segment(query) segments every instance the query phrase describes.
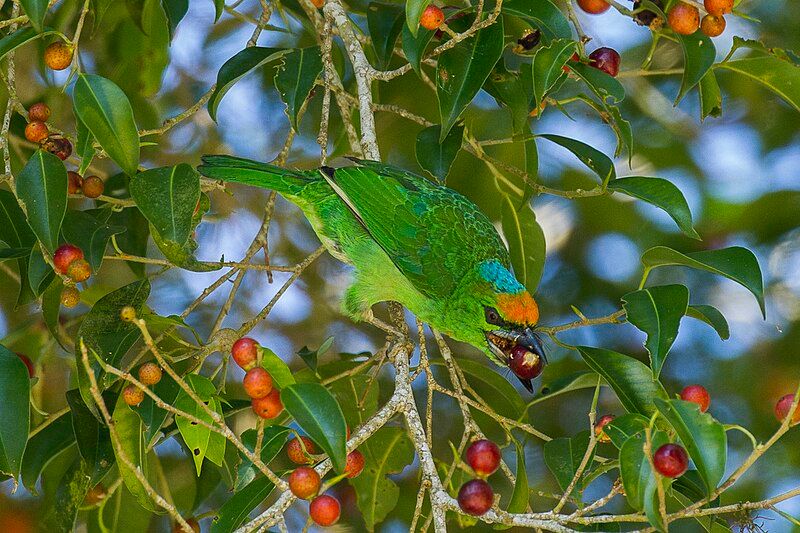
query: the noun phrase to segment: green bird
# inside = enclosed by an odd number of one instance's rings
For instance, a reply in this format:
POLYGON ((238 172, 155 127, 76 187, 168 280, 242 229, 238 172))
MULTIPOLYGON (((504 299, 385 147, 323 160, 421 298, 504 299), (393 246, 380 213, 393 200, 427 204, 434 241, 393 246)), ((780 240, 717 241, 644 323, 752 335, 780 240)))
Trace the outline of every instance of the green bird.
POLYGON ((533 391, 531 379, 539 375, 546 360, 540 340, 534 331, 539 315, 537 304, 511 272, 509 254, 494 226, 475 204, 456 191, 409 172, 377 162, 353 159, 357 166, 299 171, 226 155, 203 156, 199 172, 209 178, 252 185, 277 192, 300 207, 323 244, 334 257, 355 267, 355 280, 345 293, 343 311, 355 320, 379 323, 372 315, 371 307, 378 302, 397 301, 421 320, 452 338, 475 346, 497 364, 510 367, 528 390, 533 391))

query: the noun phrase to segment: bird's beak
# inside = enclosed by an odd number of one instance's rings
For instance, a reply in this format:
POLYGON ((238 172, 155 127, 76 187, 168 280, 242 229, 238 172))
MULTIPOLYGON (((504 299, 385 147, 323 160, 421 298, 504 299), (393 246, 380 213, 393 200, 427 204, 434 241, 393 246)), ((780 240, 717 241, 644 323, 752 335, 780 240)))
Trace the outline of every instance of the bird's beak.
POLYGON ((547 364, 547 358, 540 339, 538 335, 529 327, 522 331, 516 342, 523 346, 540 357, 547 364))

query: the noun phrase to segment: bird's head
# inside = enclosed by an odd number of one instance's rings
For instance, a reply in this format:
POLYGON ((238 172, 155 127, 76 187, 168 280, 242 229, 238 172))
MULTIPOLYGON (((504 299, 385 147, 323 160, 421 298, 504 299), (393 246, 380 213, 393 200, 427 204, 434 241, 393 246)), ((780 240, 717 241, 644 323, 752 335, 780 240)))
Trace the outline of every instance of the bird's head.
POLYGON ((458 310, 460 324, 454 326, 453 336, 477 346, 497 363, 509 367, 529 391, 533 390, 532 380, 540 375, 546 362, 546 357, 540 340, 534 330, 539 318, 538 306, 533 298, 506 267, 498 261, 486 261, 479 264, 462 283, 453 301, 458 310))

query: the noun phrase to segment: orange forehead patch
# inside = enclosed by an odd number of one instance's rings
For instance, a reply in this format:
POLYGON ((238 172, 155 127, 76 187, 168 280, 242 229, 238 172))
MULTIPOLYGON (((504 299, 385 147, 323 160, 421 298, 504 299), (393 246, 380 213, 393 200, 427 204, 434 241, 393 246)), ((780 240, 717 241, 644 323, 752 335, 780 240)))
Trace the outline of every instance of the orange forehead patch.
POLYGON ((538 306, 530 294, 526 290, 516 294, 502 294, 498 296, 498 307, 504 319, 513 323, 531 326, 537 324, 539 317, 539 313, 538 306))

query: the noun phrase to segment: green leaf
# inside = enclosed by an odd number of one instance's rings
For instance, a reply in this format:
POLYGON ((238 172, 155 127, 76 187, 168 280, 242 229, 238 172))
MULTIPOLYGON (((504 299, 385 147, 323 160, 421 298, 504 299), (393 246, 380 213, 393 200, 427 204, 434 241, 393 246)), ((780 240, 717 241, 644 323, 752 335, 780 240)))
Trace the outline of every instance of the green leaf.
POLYGON ((609 183, 608 188, 614 191, 622 192, 627 195, 644 201, 662 209, 674 220, 683 233, 689 237, 700 240, 699 236, 693 227, 692 216, 689 206, 680 190, 670 181, 660 178, 635 176, 619 178, 609 183))
POLYGON ((51 283, 55 276, 53 269, 46 261, 42 253, 38 248, 34 248, 31 252, 28 265, 28 277, 31 289, 38 298, 51 283))
POLYGON ((416 31, 410 30, 408 25, 404 25, 401 34, 401 42, 403 51, 408 61, 419 77, 421 74, 421 65, 425 50, 430 42, 436 31, 423 29, 420 31, 418 27, 416 31))
POLYGON ((222 267, 222 263, 204 262, 198 261, 194 255, 198 245, 191 237, 182 245, 174 241, 162 238, 154 227, 150 225, 150 233, 154 242, 167 259, 173 264, 179 267, 190 271, 199 272, 208 272, 218 270, 222 267))
POLYGON ((17 259, 17 264, 20 277, 20 289, 17 301, 17 307, 34 299, 35 297, 30 289, 29 283, 27 278, 29 257, 31 248, 36 242, 36 237, 27 222, 24 213, 21 209, 14 194, 7 190, 0 188, 0 239, 12 248, 30 250, 26 255, 17 259))
POLYGON ((594 372, 584 370, 557 377, 557 378, 550 380, 546 372, 541 388, 532 401, 533 404, 545 398, 550 398, 576 390, 596 387, 599 376, 594 372))
POLYGON ((33 431, 23 455, 20 477, 23 484, 33 495, 37 495, 36 484, 42 472, 53 459, 62 452, 75 444, 75 437, 72 427, 72 421, 69 413, 65 413, 57 417, 49 419, 33 431))
POLYGON ((291 370, 285 362, 276 354, 268 348, 261 347, 261 366, 268 371, 278 388, 283 389, 296 382, 291 370))
POLYGON ((110 225, 108 221, 112 213, 110 209, 101 208, 83 211, 68 210, 64 218, 62 232, 66 241, 77 246, 83 250, 86 259, 91 265, 94 272, 100 268, 107 245, 112 235, 119 234, 127 230, 122 226, 110 225))
MULTIPOLYGON (((418 37, 420 35, 419 28, 420 19, 424 11, 431 2, 431 0, 406 0, 405 9, 405 27, 408 28, 409 34, 414 37, 418 37)), ((423 31, 427 31, 423 27, 423 31)), ((418 70, 416 66, 414 70, 418 70)))
POLYGON ((423 129, 417 136, 415 150, 416 158, 419 165, 438 181, 444 183, 452 165, 462 145, 464 127, 460 125, 454 126, 441 142, 441 125, 436 125, 423 129))
POLYGON ((512 266, 516 279, 520 281, 531 294, 535 294, 537 288, 543 272, 546 255, 546 244, 544 234, 532 209, 526 205, 517 210, 507 196, 503 202, 501 219, 503 232, 508 243, 512 266))
POLYGON ((320 47, 314 47, 295 49, 282 56, 282 62, 276 73, 274 82, 283 101, 287 106, 287 114, 291 124, 295 131, 299 131, 298 118, 301 109, 308 98, 323 67, 320 47))
POLYGON ((377 60, 377 68, 383 70, 387 68, 391 60, 395 44, 403 26, 404 20, 404 12, 403 7, 397 4, 392 4, 376 2, 370 2, 367 8, 367 25, 377 60))
MULTIPOLYGON (((524 447, 519 443, 515 442, 516 454, 516 480, 512 494, 507 508, 507 512, 513 514, 526 512, 529 507, 529 497, 530 489, 528 483, 528 478, 526 468, 524 447)), ((509 528, 504 525, 503 529, 509 528)))
POLYGON ((163 239, 182 245, 188 241, 192 228, 192 217, 200 197, 200 177, 194 168, 187 164, 182 163, 172 167, 164 167, 147 170, 132 178, 129 186, 132 197, 143 214, 163 239))
POLYGON ((542 134, 536 136, 544 138, 561 146, 567 149, 571 152, 583 163, 591 170, 597 174, 603 186, 607 186, 612 179, 616 178, 616 174, 613 162, 610 158, 598 150, 580 141, 562 136, 551 134, 542 134))
POLYGON ((639 413, 649 416, 655 411, 654 398, 667 398, 667 394, 663 387, 653 376, 651 369, 641 362, 629 356, 609 350, 583 346, 578 346, 578 350, 588 366, 602 376, 614 390, 623 406, 628 412, 639 413))
POLYGON ((554 39, 558 38, 567 39, 571 38, 572 32, 568 20, 560 10, 549 0, 537 0, 535 3, 528 0, 508 0, 503 2, 502 7, 502 12, 506 14, 512 15, 520 18, 539 28, 547 39, 554 39))
MULTIPOLYGON (((138 413, 146 427, 144 438, 145 445, 149 448, 154 445, 162 426, 165 422, 170 414, 168 411, 157 406, 153 399, 146 395, 144 399, 137 409, 138 413)), ((163 401, 169 405, 174 405, 177 397, 181 389, 169 374, 163 373, 162 378, 159 382, 151 387, 153 392, 163 401)))
POLYGON ((0 345, 0 428, 0 472, 10 475, 16 479, 19 475, 22 461, 28 438, 30 415, 29 399, 30 395, 30 377, 25 363, 14 353, 0 345))
POLYGON ((94 144, 95 140, 88 128, 83 122, 76 118, 77 141, 76 142, 76 154, 81 160, 80 166, 77 171, 79 174, 84 175, 88 169, 95 155, 94 144))
POLYGON ((533 83, 534 109, 539 109, 543 100, 564 76, 563 67, 576 51, 576 43, 569 39, 559 39, 552 42, 547 46, 540 47, 536 52, 531 62, 531 71, 533 83))
POLYGON ((732 280, 749 290, 756 297, 764 318, 765 314, 764 294, 761 270, 756 257, 750 250, 740 247, 733 247, 683 254, 673 249, 661 246, 657 246, 649 249, 643 254, 641 260, 645 268, 645 275, 655 268, 672 265, 684 266, 720 275, 732 280))
POLYGON ((463 41, 451 49, 441 54, 439 58, 436 76, 437 95, 442 126, 440 136, 440 141, 445 138, 462 113, 477 94, 500 58, 503 50, 503 25, 501 20, 481 30, 474 36, 463 41))
POLYGON ((75 460, 59 479, 59 488, 56 492, 52 503, 46 507, 38 526, 41 531, 47 531, 51 533, 70 533, 76 530, 75 525, 79 509, 89 490, 94 484, 89 471, 89 466, 83 461, 75 460))
MULTIPOLYGON (((102 478, 115 463, 115 456, 108 428, 100 423, 81 397, 81 393, 74 389, 66 392, 67 402, 70 408, 70 413, 72 428, 76 441, 79 453, 87 465, 86 473, 95 483, 99 482, 102 478)), ((106 394, 103 398, 110 403, 114 400, 110 395, 106 394)))
POLYGON ((701 109, 701 121, 709 116, 716 117, 722 116, 722 95, 714 72, 709 70, 701 79, 698 87, 698 91, 701 109))
MULTIPOLYGON (((204 457, 220 467, 223 463, 226 440, 224 436, 183 416, 176 416, 175 418, 179 431, 192 455, 198 476, 200 475, 204 457)), ((222 415, 222 406, 214 385, 208 378, 195 374, 187 374, 186 379, 187 383, 200 399, 204 401, 211 410, 222 415)), ((214 421, 201 405, 197 404, 185 391, 181 390, 175 402, 176 407, 190 415, 213 426, 214 421)))
POLYGON ((637 413, 628 413, 615 418, 603 428, 604 433, 610 438, 612 442, 619 450, 628 439, 644 430, 649 424, 649 419, 637 413))
POLYGON ((511 115, 514 134, 523 134, 528 123, 529 115, 530 96, 519 73, 508 71, 501 60, 490 75, 483 87, 499 104, 507 108, 511 115))
MULTIPOLYGON (((620 471, 625 492, 629 504, 636 510, 644 510, 652 524, 660 530, 664 529, 658 514, 658 507, 657 484, 660 480, 653 471, 644 451, 646 441, 644 430, 626 441, 620 450, 620 471)), ((652 436, 651 446, 653 451, 657 450, 660 446, 669 442, 666 433, 657 430, 652 436)))
POLYGON ((137 172, 140 154, 139 136, 131 105, 125 93, 113 82, 100 76, 89 74, 81 74, 76 81, 73 92, 73 106, 77 118, 84 123, 94 137, 110 158, 116 162, 123 171, 132 176, 137 172))
POLYGON ((37 32, 41 32, 43 28, 43 23, 48 7, 48 0, 20 0, 20 4, 21 4, 25 13, 28 17, 32 25, 37 32))
POLYGON ((330 392, 334 395, 342 409, 349 428, 356 428, 362 425, 377 411, 380 388, 379 383, 364 375, 353 375, 336 381, 328 385, 330 392))
POLYGON ((53 28, 45 28, 40 32, 31 27, 23 27, 10 34, 3 37, 0 41, 0 60, 9 53, 15 50, 19 47, 33 40, 52 34, 57 33, 53 28))
POLYGON ((169 27, 170 39, 174 38, 175 32, 179 23, 184 17, 188 10, 189 4, 189 0, 161 0, 161 4, 167 18, 169 27))
POLYGON ((646 288, 626 294, 622 299, 628 322, 647 334, 645 346, 650 355, 652 369, 655 376, 659 376, 667 355, 677 335, 681 319, 686 313, 689 299, 689 291, 685 286, 675 284, 646 288))
POLYGON ((701 412, 699 407, 696 403, 675 399, 664 400, 656 399, 655 404, 661 414, 673 427, 682 441, 702 478, 709 495, 716 488, 724 475, 727 455, 727 438, 724 426, 707 413, 701 412))
POLYGON ((372 531, 398 504, 400 489, 396 483, 386 476, 399 473, 414 460, 414 445, 403 429, 396 427, 384 427, 379 429, 365 442, 359 448, 365 459, 365 465, 361 475, 349 481, 356 491, 358 507, 365 522, 368 530, 372 531))
POLYGON ((18 197, 25 205, 30 226, 40 241, 50 253, 54 252, 58 245, 58 237, 66 209, 67 199, 67 174, 63 163, 57 156, 42 150, 37 150, 28 161, 22 171, 18 174, 16 184, 18 197))
POLYGON ((730 331, 727 321, 720 311, 714 307, 709 305, 690 305, 687 309, 686 316, 688 316, 704 322, 714 328, 722 340, 727 340, 730 336, 730 331))
POLYGON ((211 528, 211 533, 231 533, 247 519, 251 511, 264 502, 274 488, 273 484, 265 477, 261 477, 254 480, 227 500, 219 509, 212 521, 211 528))
POLYGON ((800 68, 790 62, 771 55, 760 55, 758 56, 728 61, 716 65, 714 69, 722 69, 742 75, 756 81, 772 91, 794 108, 800 112, 800 68))
MULTIPOLYGON (((261 461, 265 464, 269 464, 277 455, 283 447, 290 429, 284 426, 274 425, 264 427, 260 457, 261 461)), ((239 455, 240 463, 237 469, 236 479, 234 487, 234 492, 238 492, 251 483, 260 473, 250 460, 239 450, 239 455)), ((241 439, 243 444, 253 453, 257 439, 257 432, 253 429, 248 429, 242 433, 241 439)))
POLYGON ((696 86, 711 68, 716 58, 716 50, 711 39, 699 31, 689 35, 677 35, 681 43, 684 57, 684 70, 680 89, 675 102, 676 106, 682 99, 692 88, 696 86))
POLYGON ((599 69, 581 62, 574 62, 569 64, 571 69, 604 103, 617 104, 625 99, 625 90, 621 83, 614 77, 599 69))
MULTIPOLYGON (((146 444, 143 438, 144 427, 141 418, 125 402, 120 394, 113 412, 112 417, 118 438, 117 445, 121 451, 133 465, 138 470, 147 478, 149 473, 147 457, 146 444)), ((152 512, 156 511, 157 507, 150 497, 145 487, 136 476, 133 469, 129 468, 118 456, 117 463, 120 475, 129 491, 133 494, 140 505, 147 510, 152 512)), ((114 454, 118 453, 117 447, 114 454)))
POLYGON ((627 150, 629 166, 632 164, 632 160, 634 141, 632 130, 630 123, 622 117, 620 110, 617 106, 611 105, 604 105, 613 120, 610 123, 617 137, 617 145, 615 149, 615 157, 621 155, 623 147, 627 150))
POLYGON ((322 385, 315 383, 298 383, 281 390, 281 399, 286 410, 315 443, 319 445, 330 457, 337 472, 343 472, 346 464, 346 422, 341 409, 333 395, 322 385))
POLYGON ((530 137, 526 139, 513 142, 487 146, 483 149, 488 155, 513 167, 524 172, 525 176, 519 174, 500 167, 495 174, 495 180, 500 191, 512 201, 514 208, 520 211, 524 208, 529 208, 529 201, 535 191, 533 185, 537 179, 538 171, 538 151, 535 139, 530 137))
POLYGON ((223 0, 213 0, 215 8, 215 15, 214 22, 216 23, 220 18, 224 10, 225 5, 225 1, 223 0))
MULTIPOLYGON (((576 474, 589 446, 590 437, 588 431, 582 431, 571 438, 564 437, 554 439, 545 443, 544 448, 544 461, 556 479, 562 491, 566 490, 576 474)), ((573 490, 580 490, 581 486, 579 482, 573 490)), ((591 459, 587 464, 591 464, 591 459)))
POLYGON ((251 71, 288 53, 290 49, 268 48, 255 46, 246 48, 239 52, 224 63, 218 72, 215 89, 208 101, 208 110, 212 120, 217 121, 217 110, 221 100, 227 92, 238 80, 251 71))

